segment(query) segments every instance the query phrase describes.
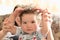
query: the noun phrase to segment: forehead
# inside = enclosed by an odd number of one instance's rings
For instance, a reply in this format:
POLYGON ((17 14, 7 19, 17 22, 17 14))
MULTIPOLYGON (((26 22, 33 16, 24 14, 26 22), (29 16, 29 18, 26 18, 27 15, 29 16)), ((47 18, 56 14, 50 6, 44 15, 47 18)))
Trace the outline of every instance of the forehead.
POLYGON ((36 15, 34 14, 28 13, 30 14, 23 14, 22 19, 23 20, 35 20, 36 19, 36 15))

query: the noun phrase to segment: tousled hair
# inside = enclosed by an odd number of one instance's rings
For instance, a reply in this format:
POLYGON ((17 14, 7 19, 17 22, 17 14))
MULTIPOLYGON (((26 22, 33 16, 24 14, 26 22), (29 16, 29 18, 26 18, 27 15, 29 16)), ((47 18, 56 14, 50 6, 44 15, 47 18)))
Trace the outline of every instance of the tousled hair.
POLYGON ((34 9, 34 7, 30 5, 28 6, 27 4, 26 6, 16 5, 14 8, 13 13, 15 10, 15 9, 19 7, 24 8, 24 10, 20 13, 19 18, 20 16, 20 21, 22 24, 22 18, 23 14, 31 14, 29 13, 34 14, 36 14, 37 15, 43 11, 40 9, 34 9), (37 10, 38 10, 38 11, 37 12, 37 10))
POLYGON ((26 9, 28 10, 24 10, 20 13, 19 17, 20 17, 21 24, 22 22, 22 16, 25 14, 35 14, 37 17, 40 12, 37 12, 37 9, 33 10, 34 9, 26 9))

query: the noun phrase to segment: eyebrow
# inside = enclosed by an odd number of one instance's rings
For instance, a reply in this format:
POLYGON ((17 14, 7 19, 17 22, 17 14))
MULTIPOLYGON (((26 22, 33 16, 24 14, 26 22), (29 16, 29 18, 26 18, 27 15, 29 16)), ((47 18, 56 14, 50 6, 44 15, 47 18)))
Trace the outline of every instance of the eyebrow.
MULTIPOLYGON (((24 20, 24 21, 21 22, 28 22, 24 20)), ((33 19, 32 21, 34 21, 33 19)))

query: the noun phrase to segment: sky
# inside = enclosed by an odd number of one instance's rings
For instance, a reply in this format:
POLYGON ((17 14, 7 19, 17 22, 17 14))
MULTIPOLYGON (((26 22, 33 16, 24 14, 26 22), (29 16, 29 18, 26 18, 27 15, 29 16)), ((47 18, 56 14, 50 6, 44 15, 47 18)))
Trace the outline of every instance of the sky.
POLYGON ((38 6, 42 9, 46 9, 46 7, 49 11, 50 12, 58 16, 60 15, 60 4, 59 6, 60 2, 59 0, 0 0, 0 15, 11 14, 15 6, 15 5, 20 4, 35 4, 40 5, 38 6))

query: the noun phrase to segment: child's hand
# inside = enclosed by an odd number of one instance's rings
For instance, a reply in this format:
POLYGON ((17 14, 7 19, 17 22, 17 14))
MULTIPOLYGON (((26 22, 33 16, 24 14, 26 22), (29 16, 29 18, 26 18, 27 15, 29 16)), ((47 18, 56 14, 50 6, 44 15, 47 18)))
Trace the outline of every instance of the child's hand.
POLYGON ((17 7, 13 13, 13 14, 16 13, 15 15, 19 15, 24 9, 25 8, 17 7))
POLYGON ((18 15, 20 15, 20 13, 25 9, 23 8, 19 7, 17 8, 16 8, 14 12, 10 15, 8 19, 13 23, 18 15))
POLYGON ((16 27, 14 27, 14 22, 16 18, 23 10, 24 9, 19 7, 17 8, 16 8, 14 12, 6 19, 4 20, 3 25, 3 30, 5 33, 10 32, 13 34, 16 32, 16 27))
POLYGON ((52 18, 51 13, 48 13, 48 12, 47 8, 45 11, 44 9, 41 15, 42 17, 42 32, 41 30, 42 34, 44 34, 48 33, 50 26, 51 28, 52 18))
POLYGON ((6 34, 8 32, 15 33, 16 32, 16 28, 14 26, 14 22, 16 18, 23 10, 23 8, 19 7, 15 9, 15 10, 8 18, 4 20, 3 25, 3 30, 6 34))
POLYGON ((3 23, 3 28, 2 29, 4 33, 11 32, 13 34, 15 34, 16 30, 16 27, 14 27, 13 23, 10 22, 8 18, 6 18, 3 23))
MULTIPOLYGON (((42 23, 46 23, 47 25, 47 23, 51 24, 52 22, 52 17, 51 13, 49 13, 47 9, 45 11, 44 9, 41 15, 42 17, 42 23)), ((42 25, 47 26, 45 24, 42 25)))

